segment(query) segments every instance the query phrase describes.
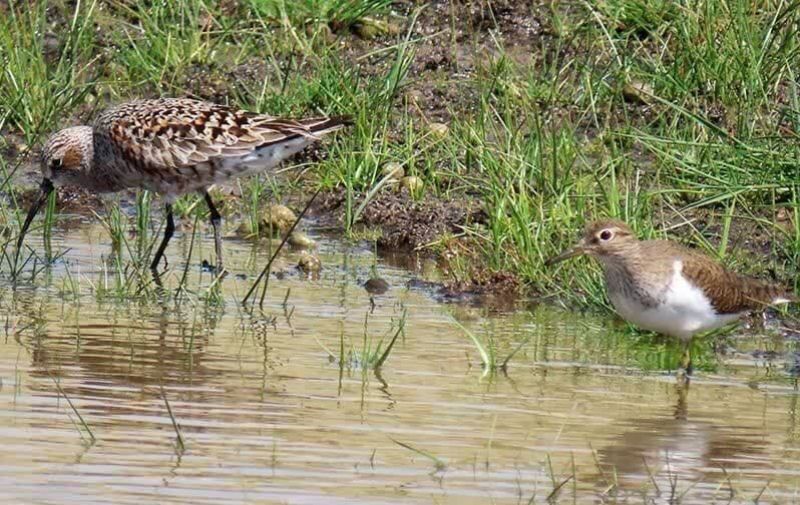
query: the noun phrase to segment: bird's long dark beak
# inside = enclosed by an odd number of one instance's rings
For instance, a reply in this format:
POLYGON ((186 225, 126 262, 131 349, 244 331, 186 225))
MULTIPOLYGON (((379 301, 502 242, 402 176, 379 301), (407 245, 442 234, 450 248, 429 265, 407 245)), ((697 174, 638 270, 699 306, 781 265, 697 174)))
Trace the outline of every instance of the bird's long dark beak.
POLYGON ((571 258, 573 257, 582 255, 586 253, 586 250, 583 241, 580 241, 579 243, 572 247, 564 251, 558 255, 547 260, 545 263, 546 266, 551 266, 555 264, 571 258))
POLYGON ((24 238, 29 228, 31 223, 40 209, 47 200, 54 187, 52 182, 50 179, 44 178, 41 183, 40 188, 40 193, 34 202, 29 211, 22 227, 20 231, 17 243, 17 251, 21 250, 24 238))

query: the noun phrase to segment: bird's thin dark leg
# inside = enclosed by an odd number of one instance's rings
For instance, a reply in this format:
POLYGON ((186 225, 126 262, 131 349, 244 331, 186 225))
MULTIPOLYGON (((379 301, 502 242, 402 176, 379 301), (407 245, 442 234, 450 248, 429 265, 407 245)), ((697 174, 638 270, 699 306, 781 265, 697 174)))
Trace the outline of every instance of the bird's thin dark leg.
POLYGON ((213 229, 215 245, 216 263, 216 273, 219 274, 223 272, 222 242, 221 239, 221 217, 211 197, 207 191, 204 191, 203 194, 210 213, 210 221, 213 229))
POLYGON ((167 220, 165 229, 164 236, 157 250, 150 267, 151 271, 155 273, 157 272, 157 268, 168 244, 174 233, 175 229, 174 219, 172 205, 168 203, 165 207, 167 220))
POLYGON ((683 347, 683 351, 681 359, 681 369, 684 375, 687 380, 691 375, 693 371, 691 356, 691 339, 682 341, 683 347))

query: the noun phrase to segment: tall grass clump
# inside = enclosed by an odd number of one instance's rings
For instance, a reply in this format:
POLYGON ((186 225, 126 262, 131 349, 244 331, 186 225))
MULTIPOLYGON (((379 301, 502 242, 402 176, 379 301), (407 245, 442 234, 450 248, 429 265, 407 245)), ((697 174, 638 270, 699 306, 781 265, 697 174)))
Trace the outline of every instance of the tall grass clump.
POLYGON ((388 52, 388 70, 380 77, 362 81, 354 101, 354 132, 332 149, 331 159, 322 182, 324 185, 337 184, 343 186, 345 191, 345 228, 349 232, 357 221, 363 208, 377 193, 386 182, 386 177, 381 178, 380 167, 392 158, 391 153, 393 146, 390 141, 392 130, 405 123, 406 118, 399 118, 392 114, 394 105, 405 83, 415 56, 415 48, 411 36, 419 11, 411 20, 408 34, 388 52))
POLYGON ((120 2, 114 4, 117 18, 126 20, 121 29, 115 32, 116 42, 120 49, 114 68, 127 78, 131 86, 151 85, 160 91, 175 91, 185 79, 187 72, 192 66, 208 67, 223 62, 228 63, 239 60, 248 51, 249 43, 240 41, 238 45, 233 44, 236 31, 229 19, 216 12, 214 3, 203 0, 176 0, 149 4, 120 2))
POLYGON ((598 270, 578 262, 545 269, 544 260, 575 241, 585 222, 600 217, 618 217, 630 223, 641 238, 663 237, 666 224, 719 259, 735 263, 739 258, 728 256, 733 221, 747 220, 774 239, 774 248, 790 258, 799 256, 797 226, 776 224, 775 214, 780 210, 795 215, 798 171, 796 132, 797 88, 791 64, 797 53, 798 4, 765 1, 755 4, 738 1, 672 3, 619 0, 587 4, 585 13, 571 12, 570 32, 543 49, 544 57, 521 63, 499 44, 496 53, 478 64, 473 84, 479 100, 472 112, 455 116, 446 146, 450 151, 450 178, 479 197, 488 216, 484 225, 468 227, 490 269, 516 272, 525 284, 536 291, 605 304, 598 270), (695 221, 697 215, 711 216, 712 227, 695 221))
MULTIPOLYGON (((243 108, 273 115, 297 116, 315 114, 347 114, 355 123, 326 146, 327 157, 313 164, 320 185, 327 189, 339 186, 345 190, 346 200, 345 226, 349 230, 358 217, 358 208, 367 200, 366 196, 380 180, 380 165, 389 158, 391 133, 395 120, 392 109, 405 83, 414 55, 414 43, 409 33, 394 45, 382 49, 375 54, 364 55, 364 64, 344 61, 335 46, 317 44, 311 40, 314 36, 288 28, 281 32, 288 36, 282 43, 276 43, 269 19, 260 18, 264 48, 274 57, 269 60, 263 80, 260 84, 238 83, 233 90, 236 102, 243 108), (370 71, 375 59, 386 62, 384 74, 375 76, 370 71)), ((260 205, 252 199, 264 196, 265 183, 262 179, 254 178, 243 186, 243 193, 249 196, 246 211, 251 221, 255 221, 260 205)), ((302 175, 305 166, 294 166, 289 172, 289 177, 302 175)))
POLYGON ((644 97, 658 114, 658 120, 639 127, 633 137, 652 151, 668 179, 665 183, 697 194, 701 197, 739 194, 764 195, 762 190, 771 183, 784 187, 796 173, 787 173, 787 167, 796 166, 796 151, 790 144, 796 137, 796 77, 792 65, 800 53, 798 38, 800 6, 790 2, 726 0, 717 2, 695 1, 662 9, 638 0, 616 0, 602 4, 604 15, 597 23, 613 38, 609 42, 616 54, 621 54, 616 71, 620 80, 634 80, 649 88, 644 97))
POLYGON ((2 66, 0 73, 0 130, 4 125, 22 134, 28 144, 35 143, 43 133, 51 131, 61 118, 68 115, 79 105, 83 103, 94 85, 94 80, 98 72, 93 26, 96 2, 78 1, 66 26, 50 27, 47 21, 47 2, 10 2, 0 20, 0 59, 2 66))
POLYGON ((651 209, 650 197, 638 180, 637 170, 623 149, 613 142, 587 138, 585 124, 567 117, 553 118, 549 108, 562 106, 562 101, 573 100, 578 103, 588 99, 585 95, 565 96, 565 92, 582 79, 592 79, 589 75, 571 76, 553 68, 538 72, 530 68, 522 68, 502 55, 481 68, 476 81, 480 100, 474 113, 454 120, 448 145, 453 162, 449 175, 479 196, 487 215, 485 225, 469 227, 466 232, 475 239, 489 269, 515 272, 529 287, 543 292, 563 294, 572 299, 579 292, 594 303, 603 304, 602 287, 595 269, 585 269, 583 265, 567 264, 555 271, 543 265, 548 258, 574 242, 585 221, 595 216, 620 216, 647 232, 647 218, 651 209), (572 292, 562 293, 566 284, 572 292))
POLYGON ((301 27, 316 24, 325 24, 335 31, 352 28, 355 24, 369 22, 371 17, 382 15, 388 13, 393 0, 251 0, 252 7, 262 15, 277 23, 288 21, 292 25, 301 27))
MULTIPOLYGON (((694 1, 664 9, 666 19, 658 20, 650 14, 630 17, 637 10, 628 8, 638 2, 621 0, 607 3, 618 10, 606 10, 608 26, 647 26, 646 30, 616 29, 614 44, 627 55, 620 73, 649 87, 652 96, 644 97, 655 114, 655 121, 614 132, 618 138, 644 149, 661 204, 687 221, 698 211, 707 212, 724 222, 730 218, 752 222, 752 234, 770 235, 773 252, 796 259, 800 240, 796 226, 777 223, 779 212, 789 216, 796 213, 796 196, 800 174, 797 144, 799 102, 794 64, 799 54, 800 5, 794 2, 724 0, 717 2, 694 1), (620 17, 619 12, 626 13, 627 21, 620 17)), ((725 257, 728 237, 725 233, 716 253, 725 257)), ((796 260, 776 267, 795 269, 796 260)), ((702 240, 702 225, 694 234, 702 240)))
MULTIPOLYGON (((685 107, 712 106, 717 104, 736 107, 735 127, 741 132, 754 131, 769 114, 762 107, 772 108, 783 86, 791 79, 791 63, 797 57, 800 44, 797 40, 798 5, 793 2, 726 0, 712 2, 696 0, 680 5, 663 6, 660 21, 639 19, 633 22, 634 26, 649 25, 645 33, 620 29, 615 32, 620 49, 625 48, 627 54, 624 63, 630 71, 652 80, 656 94, 685 107)), ((612 17, 609 24, 623 27, 632 23, 612 17)), ((621 0, 608 3, 628 5, 641 2, 621 0)), ((648 12, 653 14, 655 10, 651 2, 648 12)))

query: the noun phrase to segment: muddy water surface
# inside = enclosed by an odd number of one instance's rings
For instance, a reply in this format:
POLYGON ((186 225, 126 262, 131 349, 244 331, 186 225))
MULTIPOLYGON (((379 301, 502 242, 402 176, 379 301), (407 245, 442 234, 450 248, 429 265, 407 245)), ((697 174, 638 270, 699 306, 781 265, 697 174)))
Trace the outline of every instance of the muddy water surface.
MULTIPOLYGON (((59 230, 53 238, 53 251, 68 251, 49 271, 31 280, 23 275, 15 291, 4 276, 0 301, 4 322, 0 342, 0 437, 0 500, 4 503, 547 503, 753 503, 793 503, 800 494, 800 434, 797 417, 798 396, 787 364, 754 359, 751 352, 729 352, 715 370, 701 372, 689 388, 678 388, 668 371, 640 369, 663 343, 629 344, 637 337, 607 317, 585 317, 542 306, 504 313, 437 302, 432 292, 407 286, 419 273, 377 262, 377 270, 393 287, 372 304, 362 285, 375 261, 369 247, 322 239, 320 253, 324 268, 319 279, 307 279, 293 268, 297 253, 282 254, 262 312, 247 313, 236 304, 267 257, 267 247, 230 239, 224 245, 231 274, 222 285, 223 307, 204 301, 210 276, 195 265, 214 250, 207 238, 195 244, 187 285, 190 291, 181 303, 122 301, 114 298, 115 270, 99 267, 110 253, 108 235, 97 226, 59 230), (477 350, 454 319, 495 348, 501 359, 524 341, 506 374, 483 374, 477 350), (392 337, 405 313, 404 331, 379 374, 363 367, 362 350, 392 337), (185 443, 179 443, 163 396, 167 398, 185 443)), ((184 235, 168 251, 173 266, 183 266, 190 243, 184 235)), ((741 349, 789 348, 758 337, 734 340, 741 349)), ((28 244, 41 252, 42 236, 32 236, 28 244)))

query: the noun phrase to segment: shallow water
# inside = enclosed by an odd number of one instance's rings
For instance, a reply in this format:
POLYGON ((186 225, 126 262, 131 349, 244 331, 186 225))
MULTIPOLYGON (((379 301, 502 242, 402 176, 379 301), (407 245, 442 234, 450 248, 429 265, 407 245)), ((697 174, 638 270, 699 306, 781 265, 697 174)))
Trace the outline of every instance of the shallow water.
MULTIPOLYGON (((406 286, 420 274, 377 260, 377 270, 393 287, 372 304, 362 285, 376 259, 369 248, 318 237, 324 268, 319 279, 308 280, 293 268, 298 253, 286 251, 276 264, 263 312, 247 313, 237 303, 268 256, 267 246, 229 239, 224 243, 231 275, 223 282, 223 307, 202 300, 211 277, 196 265, 214 251, 207 236, 195 245, 187 285, 192 292, 179 304, 114 299, 114 272, 100 267, 110 253, 108 235, 98 225, 62 228, 53 236, 53 251, 67 251, 51 270, 32 279, 23 275, 15 291, 4 276, 0 304, 5 322, 0 333, 0 433, 5 447, 0 456, 0 500, 4 503, 547 503, 753 503, 790 503, 800 500, 800 436, 797 395, 789 365, 752 358, 754 349, 772 350, 779 359, 791 345, 755 335, 733 339, 734 347, 712 369, 699 372, 689 388, 678 388, 671 372, 655 367, 665 343, 640 339, 608 316, 583 316, 544 306, 508 312, 438 303, 433 292, 406 286), (455 320, 495 347, 501 360, 523 342, 505 373, 484 374, 477 350, 455 320), (392 337, 405 310, 405 328, 379 374, 363 368, 357 355, 366 343, 373 346, 392 337), (164 397, 168 399, 185 444, 180 448, 164 397), (341 343, 349 357, 339 366, 341 343)), ((181 236, 168 251, 172 264, 182 267, 190 237, 181 236)), ((41 252, 42 236, 32 236, 28 244, 41 252)))

